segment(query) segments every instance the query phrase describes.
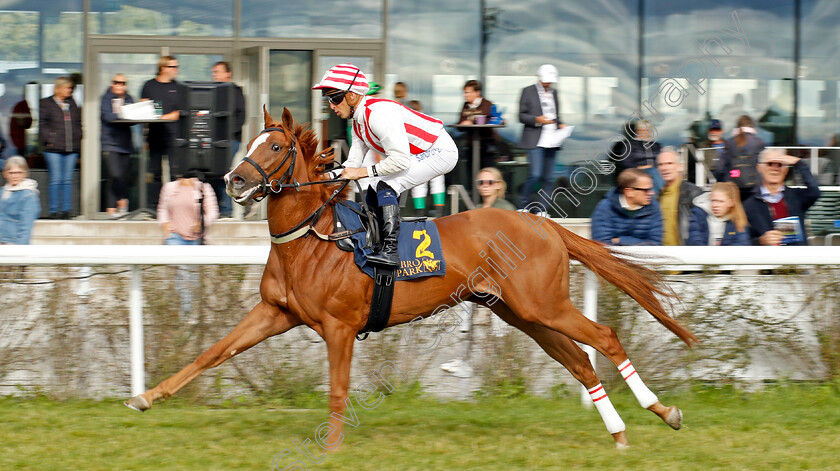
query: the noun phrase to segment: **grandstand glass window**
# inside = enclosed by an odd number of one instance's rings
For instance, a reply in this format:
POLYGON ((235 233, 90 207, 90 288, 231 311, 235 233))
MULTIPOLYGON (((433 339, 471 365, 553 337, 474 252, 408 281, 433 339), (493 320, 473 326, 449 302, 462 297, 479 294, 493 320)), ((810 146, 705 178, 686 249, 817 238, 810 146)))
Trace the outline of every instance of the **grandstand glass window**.
POLYGON ((382 21, 384 0, 311 0, 304 2, 297 0, 241 0, 241 37, 297 38, 332 38, 381 39, 383 35, 383 26, 382 21))
POLYGON ((234 0, 179 0, 175 2, 166 0, 91 0, 91 12, 98 20, 95 28, 91 28, 92 34, 144 35, 177 36, 207 36, 228 37, 234 35, 234 0))
POLYGON ((699 127, 711 117, 722 119, 727 138, 739 115, 748 114, 756 122, 758 135, 769 144, 794 145, 793 121, 795 64, 795 0, 779 0, 772 2, 760 0, 726 0, 714 3, 685 0, 645 0, 643 26, 642 101, 651 98, 665 119, 658 127, 659 141, 664 144, 679 144, 684 143, 691 127, 699 127), (718 65, 703 61, 705 68, 689 62, 700 54, 696 42, 715 37, 724 40, 731 52, 727 54, 715 46, 710 48, 720 59, 718 65), (677 106, 669 106, 657 92, 668 79, 676 79, 688 93, 677 106), (720 31, 736 29, 734 12, 747 39, 743 40, 720 31), (692 84, 683 79, 686 70, 704 81, 692 84))
POLYGON ((521 4, 495 0, 489 0, 487 5, 494 19, 486 25, 489 34, 485 59, 487 95, 495 103, 506 109, 507 127, 499 132, 507 139, 516 143, 523 130, 517 116, 521 89, 536 83, 536 70, 543 63, 555 64, 559 73, 557 87, 562 120, 575 126, 574 139, 567 141, 557 161, 567 164, 597 157, 592 156, 605 149, 604 143, 619 132, 623 123, 638 107, 638 88, 639 0, 609 0, 597 2, 560 2, 541 0, 521 4))

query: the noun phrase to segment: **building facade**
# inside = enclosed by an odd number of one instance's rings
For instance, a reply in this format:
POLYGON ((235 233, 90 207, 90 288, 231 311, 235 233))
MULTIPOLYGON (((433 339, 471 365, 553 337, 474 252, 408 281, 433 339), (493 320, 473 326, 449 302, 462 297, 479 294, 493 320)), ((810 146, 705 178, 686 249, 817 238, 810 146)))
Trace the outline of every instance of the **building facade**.
POLYGON ((74 95, 83 108, 85 136, 81 161, 81 210, 88 217, 100 211, 99 99, 116 71, 128 76, 129 92, 137 98, 143 83, 155 75, 157 58, 164 53, 177 56, 181 66, 178 80, 210 80, 211 65, 219 59, 233 63, 235 81, 243 87, 247 101, 246 140, 261 128, 263 103, 275 115, 288 106, 298 121, 313 121, 320 132, 327 115, 319 97, 308 89, 330 65, 351 60, 385 88, 383 96, 390 97, 395 82, 408 84, 408 98, 419 100, 426 112, 454 124, 463 103, 462 86, 467 79, 482 79, 486 97, 501 107, 507 126, 499 131, 504 139, 515 144, 522 129, 517 118, 520 89, 536 82, 535 71, 543 62, 558 67, 562 120, 576 128, 558 159, 565 164, 601 159, 627 120, 642 114, 654 123, 658 142, 681 145, 694 134, 703 134, 709 118, 721 119, 727 133, 741 114, 752 115, 765 142, 783 145, 827 145, 835 142, 840 112, 840 60, 835 62, 840 3, 829 0, 723 0, 713 4, 686 0, 508 1, 311 0, 307 1, 227 0, 27 0, 8 0, 0 11, 0 34, 4 39, 0 55, 0 129, 8 143, 14 106, 25 98, 36 121, 26 133, 26 149, 17 153, 37 153, 37 99, 51 94, 53 78, 79 72, 83 82, 74 95))

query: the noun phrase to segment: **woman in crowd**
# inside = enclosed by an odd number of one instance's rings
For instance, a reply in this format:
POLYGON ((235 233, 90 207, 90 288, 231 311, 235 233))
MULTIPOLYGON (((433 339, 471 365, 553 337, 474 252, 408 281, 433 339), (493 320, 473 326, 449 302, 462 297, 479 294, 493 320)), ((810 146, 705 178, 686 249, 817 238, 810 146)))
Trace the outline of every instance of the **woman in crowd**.
POLYGON ((491 207, 503 209, 516 210, 515 205, 505 199, 506 183, 503 179, 501 172, 496 167, 487 167, 480 170, 475 183, 478 189, 478 192, 482 199, 481 207, 491 207))
POLYGON ((695 198, 690 225, 687 245, 704 246, 746 246, 751 244, 747 226, 747 219, 740 198, 740 192, 737 186, 731 182, 718 182, 712 188, 711 192, 704 193, 695 198))
POLYGON ((165 184, 161 190, 157 212, 157 219, 164 233, 164 245, 203 245, 207 229, 219 217, 219 210, 217 200, 214 191, 209 183, 203 183, 197 178, 191 175, 185 175, 165 184))
POLYGON ((37 182, 28 178, 29 169, 25 159, 16 155, 6 160, 3 170, 3 177, 6 182, 0 195, 0 244, 15 244, 20 245, 29 244, 34 221, 39 217, 41 209, 37 182))
POLYGON ((39 134, 49 172, 49 219, 69 219, 72 206, 72 186, 73 176, 81 145, 82 133, 81 112, 73 98, 74 83, 70 78, 61 76, 55 79, 53 96, 44 98, 40 102, 39 134))

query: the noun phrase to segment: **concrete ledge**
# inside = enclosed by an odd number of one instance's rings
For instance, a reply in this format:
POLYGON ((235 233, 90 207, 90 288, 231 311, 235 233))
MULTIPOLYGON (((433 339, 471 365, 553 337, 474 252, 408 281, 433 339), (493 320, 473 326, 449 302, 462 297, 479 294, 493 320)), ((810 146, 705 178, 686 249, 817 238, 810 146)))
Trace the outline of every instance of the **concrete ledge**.
MULTIPOLYGON (((38 220, 35 224, 31 241, 32 245, 153 245, 162 243, 163 236, 157 221, 71 220, 38 220)), ((270 245, 267 221, 220 220, 210 227, 210 243, 214 245, 270 245)), ((569 219, 553 219, 569 230, 584 237, 590 238, 590 226, 589 219, 569 219)))

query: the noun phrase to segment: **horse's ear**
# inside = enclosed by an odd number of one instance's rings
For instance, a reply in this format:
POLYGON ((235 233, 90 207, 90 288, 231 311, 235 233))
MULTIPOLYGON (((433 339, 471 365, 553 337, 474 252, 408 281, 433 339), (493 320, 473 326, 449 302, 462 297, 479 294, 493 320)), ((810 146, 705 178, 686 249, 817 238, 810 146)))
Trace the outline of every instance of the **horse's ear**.
POLYGON ((293 120, 292 115, 288 108, 284 107, 284 109, 282 117, 282 122, 284 127, 289 130, 293 130, 294 129, 293 124, 293 120))
POLYGON ((264 115, 264 127, 267 128, 271 127, 271 123, 273 123, 273 119, 269 113, 267 109, 266 105, 263 105, 264 115))

